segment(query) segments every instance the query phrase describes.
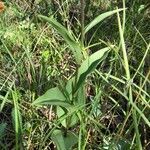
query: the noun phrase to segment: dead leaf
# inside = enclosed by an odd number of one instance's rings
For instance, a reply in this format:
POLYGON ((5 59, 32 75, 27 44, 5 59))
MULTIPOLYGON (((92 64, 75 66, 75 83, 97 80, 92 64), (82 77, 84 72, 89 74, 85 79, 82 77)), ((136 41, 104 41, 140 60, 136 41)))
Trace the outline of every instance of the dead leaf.
POLYGON ((3 2, 0 2, 0 14, 4 9, 5 7, 3 2))

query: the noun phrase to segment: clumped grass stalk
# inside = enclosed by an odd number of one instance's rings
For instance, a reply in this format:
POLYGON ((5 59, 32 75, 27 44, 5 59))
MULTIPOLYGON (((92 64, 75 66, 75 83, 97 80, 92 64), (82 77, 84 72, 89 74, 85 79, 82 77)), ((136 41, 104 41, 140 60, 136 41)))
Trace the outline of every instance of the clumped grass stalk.
POLYGON ((12 95, 14 103, 14 108, 12 112, 12 116, 14 123, 13 121, 15 130, 15 134, 16 140, 15 138, 16 144, 15 149, 18 150, 21 148, 22 148, 22 122, 21 115, 19 110, 19 106, 18 102, 19 98, 17 93, 16 90, 14 91, 12 91, 12 95))
MULTIPOLYGON (((126 49, 124 40, 123 31, 121 25, 121 23, 119 13, 117 13, 118 20, 119 30, 121 42, 122 49, 124 62, 124 68, 126 73, 127 83, 127 94, 129 94, 129 99, 131 106, 134 102, 133 101, 133 94, 132 87, 130 82, 133 82, 130 80, 132 80, 131 78, 129 65, 127 52, 126 49)), ((142 146, 141 142, 140 137, 138 126, 137 116, 136 111, 134 108, 130 108, 132 109, 132 113, 134 125, 135 130, 136 134, 136 143, 139 150, 142 150, 142 146)))

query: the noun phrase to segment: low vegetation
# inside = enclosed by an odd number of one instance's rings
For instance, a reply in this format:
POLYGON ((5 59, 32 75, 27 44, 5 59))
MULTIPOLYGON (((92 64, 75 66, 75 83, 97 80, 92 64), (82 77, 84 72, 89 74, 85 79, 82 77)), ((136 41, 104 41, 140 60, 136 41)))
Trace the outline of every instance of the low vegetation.
POLYGON ((143 150, 150 150, 150 144, 150 62, 150 4, 148 0, 120 0, 116 1, 110 0, 69 0, 51 0, 15 1, 16 0, 0 2, 0 149, 9 150, 7 149, 44 150, 56 149, 59 150, 143 150))

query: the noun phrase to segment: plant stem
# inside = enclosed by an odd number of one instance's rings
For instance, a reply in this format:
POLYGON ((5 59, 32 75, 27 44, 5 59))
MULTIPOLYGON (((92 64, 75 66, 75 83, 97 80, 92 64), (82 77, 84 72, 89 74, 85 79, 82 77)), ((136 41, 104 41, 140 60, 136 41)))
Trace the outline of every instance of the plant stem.
POLYGON ((85 18, 84 14, 85 6, 85 1, 84 0, 80 0, 80 5, 81 3, 80 7, 81 6, 80 10, 81 8, 80 12, 81 10, 81 41, 83 47, 84 44, 84 24, 85 18))

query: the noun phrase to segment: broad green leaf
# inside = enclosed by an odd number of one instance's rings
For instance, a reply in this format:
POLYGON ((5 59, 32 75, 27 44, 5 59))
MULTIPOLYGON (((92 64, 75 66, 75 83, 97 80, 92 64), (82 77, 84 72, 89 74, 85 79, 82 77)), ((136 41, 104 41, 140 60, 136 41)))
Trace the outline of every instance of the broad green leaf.
POLYGON ((53 18, 52 17, 48 17, 41 15, 39 15, 39 19, 40 18, 46 21, 51 24, 52 27, 56 29, 54 30, 58 30, 57 31, 63 38, 70 47, 75 57, 77 63, 80 64, 83 58, 82 51, 82 50, 79 43, 75 41, 74 37, 72 36, 70 32, 68 32, 68 30, 62 25, 53 18))
POLYGON ((67 136, 64 136, 64 139, 66 147, 67 150, 72 150, 72 148, 76 143, 77 145, 78 139, 77 134, 76 136, 73 132, 69 131, 67 132, 67 136))
POLYGON ((45 105, 49 105, 47 104, 51 105, 54 105, 61 106, 66 108, 70 106, 70 104, 66 102, 65 103, 66 99, 65 97, 60 90, 56 87, 54 88, 49 89, 46 93, 35 100, 32 104, 33 105, 40 106, 45 105))
POLYGON ((85 103, 86 99, 85 101, 86 97, 85 86, 84 85, 80 87, 77 94, 77 104, 81 105, 85 105, 85 103))
MULTIPOLYGON (((76 124, 78 123, 79 119, 75 111, 71 116, 69 116, 60 123, 66 128, 71 127, 72 127, 76 124)), ((57 114, 58 118, 60 118, 66 114, 65 110, 58 106, 57 109, 57 114)), ((71 106, 70 109, 72 108, 71 106)))
POLYGON ((61 130, 54 130, 51 136, 52 141, 54 142, 57 148, 57 150, 67 150, 65 144, 64 137, 63 139, 63 134, 61 130))
POLYGON ((125 9, 118 9, 116 10, 111 11, 101 14, 98 16, 91 22, 85 27, 85 31, 83 32, 87 33, 89 30, 102 21, 106 18, 114 14, 123 10, 125 9))
POLYGON ((69 131, 67 131, 66 136, 63 132, 63 131, 57 129, 55 130, 54 130, 51 136, 52 140, 56 145, 57 146, 57 150, 72 150, 72 147, 77 143, 78 139, 78 138, 73 132, 69 131))
MULTIPOLYGON (((60 118, 66 114, 66 113, 61 107, 57 106, 57 114, 58 118, 60 118)), ((66 128, 67 127, 66 120, 67 119, 65 119, 61 121, 61 124, 66 128)))
POLYGON ((107 53, 110 49, 111 48, 107 47, 105 48, 104 48, 96 52, 90 56, 84 61, 83 62, 80 67, 78 71, 78 75, 76 88, 75 91, 79 89, 80 87, 84 82, 87 76, 88 75, 93 71, 94 71, 98 64, 102 61, 105 56, 106 58, 107 53))
POLYGON ((69 81, 68 79, 65 89, 66 87, 66 91, 67 91, 71 101, 72 99, 72 94, 75 84, 75 77, 72 77, 69 81))

